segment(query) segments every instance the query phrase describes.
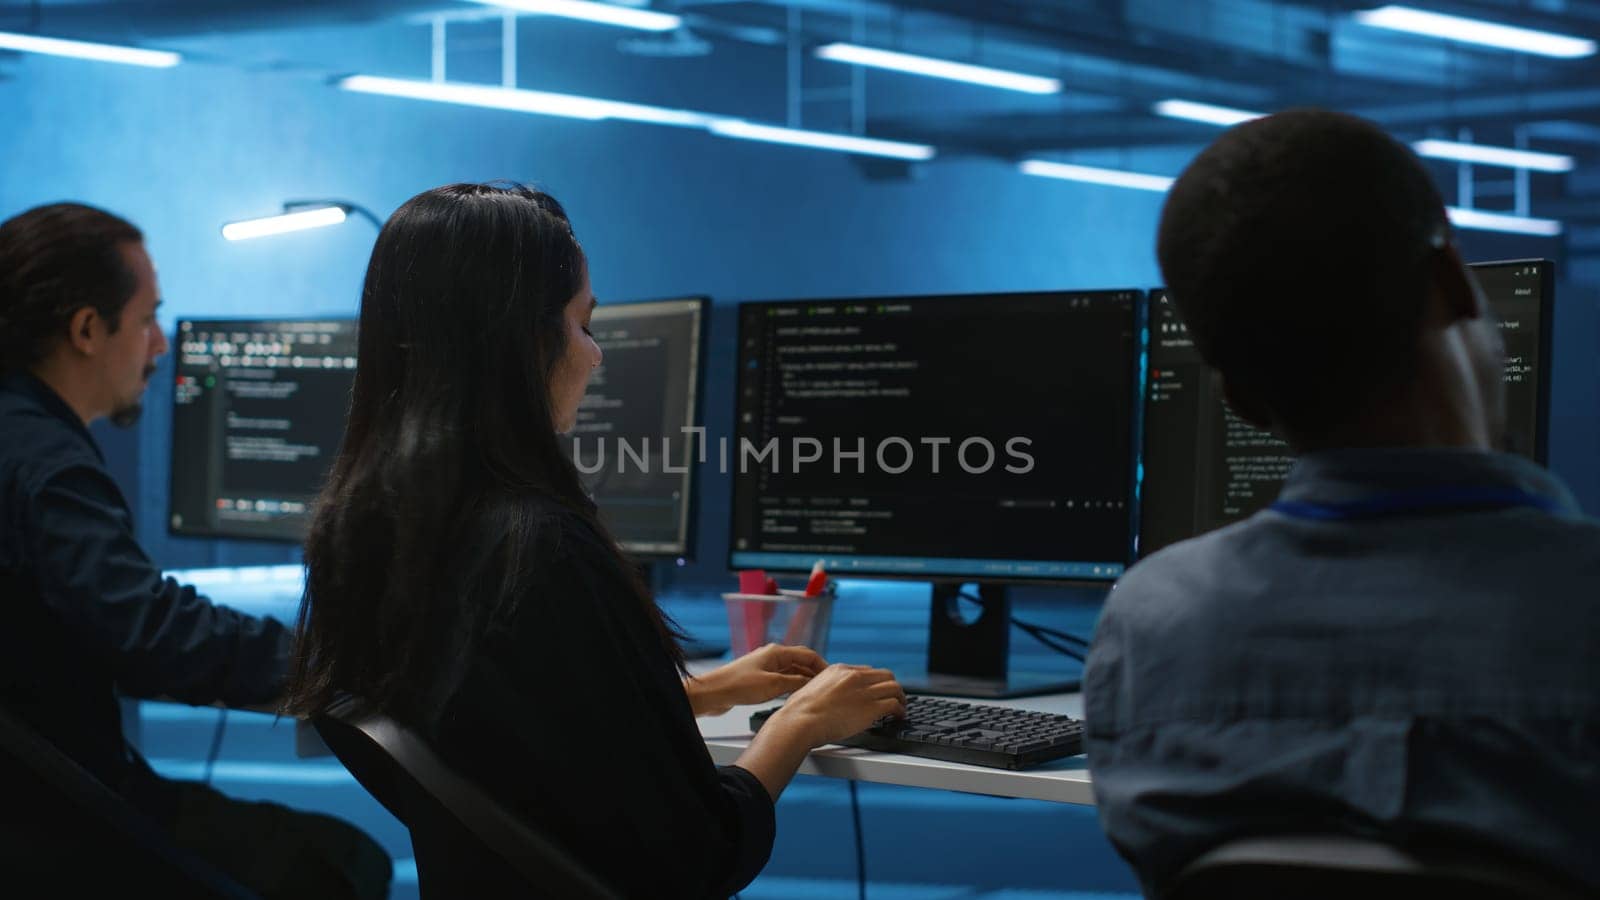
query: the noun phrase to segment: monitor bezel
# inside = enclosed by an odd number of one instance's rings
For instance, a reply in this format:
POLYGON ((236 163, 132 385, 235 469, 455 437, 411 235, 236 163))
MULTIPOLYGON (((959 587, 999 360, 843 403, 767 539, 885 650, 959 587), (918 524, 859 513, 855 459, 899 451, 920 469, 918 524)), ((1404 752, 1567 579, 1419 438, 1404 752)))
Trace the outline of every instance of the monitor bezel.
MULTIPOLYGON (((618 309, 622 308, 692 302, 697 306, 697 335, 698 345, 694 370, 690 375, 694 389, 694 396, 690 411, 692 427, 703 428, 711 313, 713 304, 710 294, 690 294, 679 296, 664 296, 648 299, 605 301, 598 304, 596 308, 618 309)), ((629 559, 644 563, 681 560, 686 564, 695 562, 698 547, 700 506, 699 497, 703 480, 699 471, 700 463, 689 464, 685 510, 686 522, 681 552, 655 551, 639 551, 631 549, 618 537, 618 546, 629 559)))
POLYGON ((1537 268, 1540 282, 1538 301, 1540 321, 1537 336, 1540 378, 1535 397, 1535 418, 1533 460, 1542 467, 1548 467, 1551 386, 1553 371, 1551 356, 1553 345, 1554 275, 1554 262, 1546 257, 1469 262, 1466 266, 1475 272, 1480 269, 1522 266, 1531 266, 1537 268))
MULTIPOLYGON (((1138 480, 1138 520, 1135 527, 1135 563, 1147 558, 1155 551, 1145 551, 1143 545, 1144 531, 1143 526, 1145 497, 1143 471, 1148 435, 1145 429, 1150 417, 1149 352, 1154 343, 1150 331, 1154 324, 1156 306, 1159 298, 1168 292, 1166 285, 1150 288, 1147 294, 1145 322, 1145 367, 1138 407, 1140 430, 1137 449, 1138 464, 1141 476, 1138 480)), ((1211 371, 1209 363, 1206 370, 1211 371)))
MULTIPOLYGON (((197 528, 187 525, 177 527, 173 525, 175 468, 178 419, 176 397, 178 367, 182 365, 180 342, 184 324, 267 323, 293 322, 298 323, 349 323, 359 326, 359 317, 331 315, 297 316, 205 317, 185 316, 175 320, 171 346, 175 348, 172 361, 173 379, 168 392, 169 421, 168 425, 167 496, 166 529, 169 536, 202 539, 258 542, 282 545, 304 546, 305 534, 295 538, 272 535, 234 533, 225 528, 197 528)), ((312 510, 308 509, 307 528, 312 510)))
MULTIPOLYGON (((1147 289, 1132 287, 1065 289, 1055 288, 1015 291, 748 300, 737 303, 734 399, 730 412, 729 437, 738 435, 739 400, 745 371, 738 364, 737 348, 743 347, 746 308, 809 303, 911 303, 929 301, 989 298, 1001 301, 1045 295, 1072 296, 1095 295, 1130 295, 1132 300, 1131 319, 1134 336, 1131 366, 1129 405, 1136 413, 1130 416, 1129 438, 1131 451, 1126 473, 1129 502, 1124 559, 1111 564, 1120 566, 1120 572, 1102 577, 1031 577, 948 574, 941 572, 864 572, 841 569, 829 571, 836 578, 945 584, 980 584, 1027 587, 1078 587, 1109 588, 1134 564, 1133 543, 1135 536, 1139 454, 1135 445, 1139 437, 1139 416, 1136 411, 1141 396, 1144 376, 1143 329, 1148 297, 1147 289)), ((729 572, 741 571, 734 563, 737 517, 735 498, 739 473, 730 473, 727 547, 725 561, 729 572)), ((800 573, 810 571, 810 566, 764 567, 764 571, 779 573, 800 573)), ((817 554, 817 558, 844 557, 849 554, 817 554)), ((1091 566, 1105 561, 1089 561, 1091 566)))

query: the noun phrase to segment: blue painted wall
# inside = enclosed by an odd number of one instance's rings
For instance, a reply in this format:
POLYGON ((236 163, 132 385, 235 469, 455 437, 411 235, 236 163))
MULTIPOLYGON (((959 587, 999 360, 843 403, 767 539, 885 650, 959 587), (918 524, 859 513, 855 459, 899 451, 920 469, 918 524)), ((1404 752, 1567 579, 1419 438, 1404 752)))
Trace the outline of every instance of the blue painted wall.
MULTIPOLYGON (((1161 198, 1156 195, 1025 178, 1003 162, 955 159, 917 169, 909 178, 879 179, 845 155, 717 139, 701 133, 628 123, 592 123, 347 94, 330 87, 322 74, 244 72, 204 63, 151 71, 29 57, 0 86, 5 166, 0 167, 0 209, 9 213, 61 198, 85 199, 125 215, 143 228, 162 281, 164 324, 184 316, 353 315, 374 231, 358 219, 338 228, 230 245, 217 234, 221 222, 276 211, 283 199, 339 196, 385 215, 420 190, 452 181, 509 178, 541 185, 566 203, 591 259, 595 289, 604 300, 707 292, 721 305, 756 299, 1154 284, 1157 277, 1150 241, 1161 198)), ((288 559, 274 547, 223 546, 165 537, 168 416, 160 381, 140 432, 137 495, 141 536, 156 557, 174 566, 288 559)), ((420 77, 414 30, 394 29, 388 48, 362 30, 285 35, 283 41, 336 44, 361 70, 420 77)), ((782 112, 767 78, 720 78, 715 108, 782 112)), ((731 319, 718 315, 705 416, 714 427, 731 420, 725 366, 715 350, 733 342, 731 319)), ((638 97, 638 89, 590 87, 596 95, 638 97)), ((726 492, 710 484, 702 509, 717 508, 726 492)), ((707 541, 719 541, 726 523, 704 522, 707 541)), ((524 58, 540 58, 546 47, 524 39, 524 58)), ((207 50, 226 56, 233 41, 212 41, 207 50)))

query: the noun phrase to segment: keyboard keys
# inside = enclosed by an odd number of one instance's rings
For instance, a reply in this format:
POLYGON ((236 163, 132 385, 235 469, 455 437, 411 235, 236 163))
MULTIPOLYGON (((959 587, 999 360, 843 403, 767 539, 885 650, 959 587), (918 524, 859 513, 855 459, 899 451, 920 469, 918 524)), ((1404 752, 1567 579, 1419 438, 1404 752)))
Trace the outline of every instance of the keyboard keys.
MULTIPOLYGON (((1019 769, 1082 752, 1082 722, 1068 716, 1035 711, 977 705, 941 698, 913 695, 907 698, 907 713, 904 719, 881 719, 869 729, 840 743, 847 745, 1000 768, 1019 769)), ((767 710, 751 716, 751 729, 757 731, 774 710, 767 710)))

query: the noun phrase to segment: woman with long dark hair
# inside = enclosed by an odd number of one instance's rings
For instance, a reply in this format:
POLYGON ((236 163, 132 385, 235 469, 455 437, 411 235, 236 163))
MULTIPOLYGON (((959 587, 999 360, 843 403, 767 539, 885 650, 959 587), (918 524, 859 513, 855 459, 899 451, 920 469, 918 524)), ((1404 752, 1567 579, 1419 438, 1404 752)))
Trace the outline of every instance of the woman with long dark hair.
MULTIPOLYGON (((361 299, 358 364, 345 437, 316 512, 305 553, 308 575, 287 709, 313 715, 347 692, 420 732, 444 758, 629 896, 724 896, 751 881, 771 853, 774 802, 810 749, 864 729, 876 718, 903 712, 904 694, 887 670, 831 665, 801 648, 766 648, 702 680, 685 680, 679 637, 602 525, 557 437, 573 426, 589 375, 602 356, 587 329, 593 300, 586 260, 562 207, 546 194, 524 188, 458 184, 427 191, 404 204, 382 229, 372 255, 361 299), (795 691, 734 766, 714 767, 693 720, 695 711, 766 700, 795 691)), ((419 867, 452 865, 448 848, 417 847, 419 867)))

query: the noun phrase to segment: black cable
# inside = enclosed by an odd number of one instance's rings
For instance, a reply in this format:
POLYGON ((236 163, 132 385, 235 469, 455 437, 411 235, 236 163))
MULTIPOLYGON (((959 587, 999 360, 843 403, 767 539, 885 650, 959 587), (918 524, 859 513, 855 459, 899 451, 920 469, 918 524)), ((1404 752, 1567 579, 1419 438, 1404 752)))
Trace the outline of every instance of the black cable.
POLYGON ((212 772, 219 755, 222 743, 229 710, 224 708, 219 711, 210 749, 203 768, 203 782, 209 785, 212 779, 212 772))
POLYGON ((299 208, 329 206, 337 207, 349 214, 353 214, 367 220, 376 228, 381 231, 384 223, 374 213, 362 206, 349 201, 334 199, 300 199, 285 201, 283 205, 286 212, 291 212, 299 208))
POLYGON ((1047 635, 1053 639, 1067 642, 1076 646, 1080 652, 1086 652, 1089 648, 1089 641, 1075 635, 1060 630, 1035 623, 1031 623, 1012 617, 1011 623, 1017 627, 1035 636, 1039 634, 1047 635))
POLYGON ((1071 633, 1035 623, 1024 623, 1014 617, 1012 621, 1020 627, 1032 628, 1081 647, 1086 650, 1090 647, 1090 641, 1071 633))
POLYGON ((850 796, 855 842, 857 879, 858 883, 858 900, 866 900, 866 868, 864 846, 864 838, 861 820, 857 782, 852 778, 848 783, 850 796))
POLYGON ((356 204, 350 203, 343 204, 347 211, 355 214, 367 220, 375 227, 381 231, 384 223, 378 216, 366 208, 356 204))
POLYGON ((1045 627, 1017 620, 1013 620, 1012 624, 1033 638, 1051 649, 1081 661, 1088 648, 1076 646, 1069 647, 1057 642, 1062 638, 1060 633, 1045 627))
POLYGON ((1055 639, 1048 634, 1031 626, 1015 623, 1027 634, 1046 647, 1081 663, 1086 661, 1085 655, 1078 650, 1056 643, 1055 639))
MULTIPOLYGON (((1052 650, 1081 662, 1085 661, 1084 652, 1088 649, 1090 641, 1067 632, 1025 621, 1011 615, 1010 623, 1052 650), (1081 651, 1062 646, 1057 640, 1073 643, 1083 648, 1081 651)), ((958 592, 957 596, 986 609, 988 605, 981 597, 965 592, 958 592)))

